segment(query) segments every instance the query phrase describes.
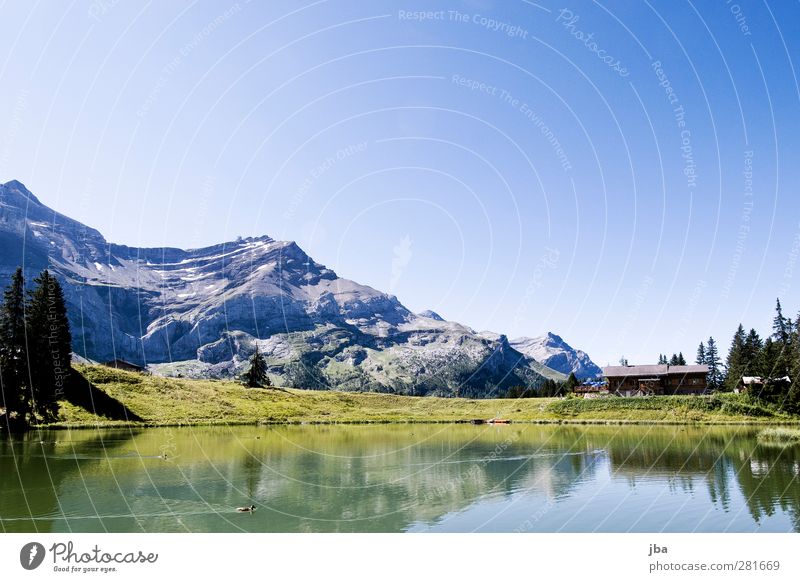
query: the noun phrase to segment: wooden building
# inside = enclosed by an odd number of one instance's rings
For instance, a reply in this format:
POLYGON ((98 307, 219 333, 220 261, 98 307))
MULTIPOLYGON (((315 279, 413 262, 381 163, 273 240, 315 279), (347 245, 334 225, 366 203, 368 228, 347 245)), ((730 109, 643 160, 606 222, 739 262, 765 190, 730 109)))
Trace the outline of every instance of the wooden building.
POLYGON ((784 391, 788 389, 788 385, 791 384, 791 378, 787 376, 777 378, 773 378, 757 376, 742 376, 734 389, 735 393, 745 392, 758 395, 766 389, 770 392, 774 390, 784 391))
POLYGON ((608 383, 608 388, 611 393, 624 396, 669 395, 704 394, 707 390, 707 383, 708 365, 696 365, 674 366, 666 364, 662 365, 613 366, 603 368, 603 374, 608 383))

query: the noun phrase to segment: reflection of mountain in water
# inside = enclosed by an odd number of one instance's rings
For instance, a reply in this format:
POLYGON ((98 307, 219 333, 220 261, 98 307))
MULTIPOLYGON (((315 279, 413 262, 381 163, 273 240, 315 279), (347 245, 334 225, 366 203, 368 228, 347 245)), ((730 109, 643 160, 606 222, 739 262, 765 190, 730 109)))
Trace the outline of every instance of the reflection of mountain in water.
MULTIPOLYGON (((640 509, 634 503, 675 504, 679 512, 688 498, 701 505, 702 513, 727 514, 724 523, 735 523, 739 530, 765 523, 775 530, 782 526, 774 518, 787 519, 800 532, 800 492, 797 451, 758 447, 752 433, 739 429, 660 427, 560 427, 529 425, 497 427, 409 425, 405 426, 340 426, 147 429, 135 434, 124 431, 54 433, 43 440, 68 437, 67 443, 41 445, 32 439, 14 446, 23 486, 19 482, 9 444, 0 441, 0 523, 6 531, 304 531, 401 531, 451 523, 451 517, 490 509, 504 515, 490 527, 508 532, 541 509, 548 514, 536 527, 555 530, 568 521, 571 529, 608 530, 607 512, 616 510, 622 523, 640 509), (232 508, 253 501, 259 508, 254 515, 237 515, 232 508), (48 518, 38 522, 19 520, 31 514, 48 518), (165 449, 171 451, 168 461, 157 457, 165 449)), ((674 527, 689 527, 700 522, 702 515, 688 517, 674 527)))

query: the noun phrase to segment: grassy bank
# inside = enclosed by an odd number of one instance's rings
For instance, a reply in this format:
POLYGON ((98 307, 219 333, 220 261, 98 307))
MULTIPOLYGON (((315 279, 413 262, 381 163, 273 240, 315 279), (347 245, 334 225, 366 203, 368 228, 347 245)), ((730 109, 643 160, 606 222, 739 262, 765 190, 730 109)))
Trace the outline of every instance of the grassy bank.
POLYGON ((156 425, 323 422, 327 423, 392 422, 461 422, 498 416, 520 422, 588 422, 695 423, 790 423, 799 419, 749 402, 745 396, 729 394, 703 397, 610 398, 593 400, 544 398, 471 400, 467 399, 399 396, 387 394, 300 390, 250 389, 230 381, 176 379, 142 375, 98 366, 79 366, 77 370, 91 387, 93 398, 82 398, 82 406, 62 401, 60 419, 56 426, 80 426, 141 424, 156 425), (103 409, 94 413, 86 402, 104 401, 103 409))

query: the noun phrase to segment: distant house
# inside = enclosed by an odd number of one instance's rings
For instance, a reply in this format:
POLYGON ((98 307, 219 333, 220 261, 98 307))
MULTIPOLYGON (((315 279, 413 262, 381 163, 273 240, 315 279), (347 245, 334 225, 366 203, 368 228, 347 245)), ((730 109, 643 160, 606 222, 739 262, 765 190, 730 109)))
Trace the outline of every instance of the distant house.
POLYGON ((674 366, 666 364, 662 365, 612 366, 603 368, 603 374, 608 383, 608 389, 611 393, 623 396, 667 395, 703 394, 707 391, 707 383, 708 365, 696 365, 674 366))
POLYGON ((758 394, 764 389, 765 385, 772 385, 785 383, 790 385, 791 381, 790 377, 786 376, 778 378, 772 378, 757 376, 743 376, 739 381, 734 389, 734 393, 739 393, 746 392, 758 394))
POLYGON ((109 367, 127 371, 142 373, 147 373, 147 370, 143 367, 124 360, 119 359, 115 359, 104 363, 102 365, 109 367))

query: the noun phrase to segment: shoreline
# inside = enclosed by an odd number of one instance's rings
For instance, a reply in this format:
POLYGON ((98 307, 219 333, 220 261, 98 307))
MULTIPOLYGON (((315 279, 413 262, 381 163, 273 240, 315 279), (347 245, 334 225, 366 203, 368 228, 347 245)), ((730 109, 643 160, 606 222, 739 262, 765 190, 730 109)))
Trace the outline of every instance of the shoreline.
POLYGON ((780 426, 800 428, 800 420, 771 419, 759 420, 707 420, 691 421, 631 419, 554 419, 520 420, 495 425, 488 423, 474 423, 462 420, 373 420, 365 419, 361 420, 309 420, 259 421, 241 420, 182 422, 140 422, 114 421, 94 423, 67 423, 61 422, 45 425, 31 427, 28 432, 39 430, 70 430, 140 428, 181 428, 204 427, 243 426, 257 427, 262 426, 329 426, 342 425, 346 426, 393 425, 460 425, 489 426, 534 425, 594 425, 598 426, 619 425, 700 426, 746 426, 758 427, 765 426, 776 427, 780 426))
POLYGON ((751 399, 745 395, 728 393, 696 396, 658 396, 635 398, 614 397, 591 399, 578 398, 471 399, 431 396, 410 396, 384 393, 284 388, 247 388, 234 381, 161 377, 89 365, 75 368, 76 386, 68 401, 60 401, 59 418, 54 422, 31 427, 31 431, 48 430, 222 426, 359 425, 420 424, 479 424, 493 418, 505 420, 513 424, 564 425, 684 425, 800 426, 800 418, 751 399))

